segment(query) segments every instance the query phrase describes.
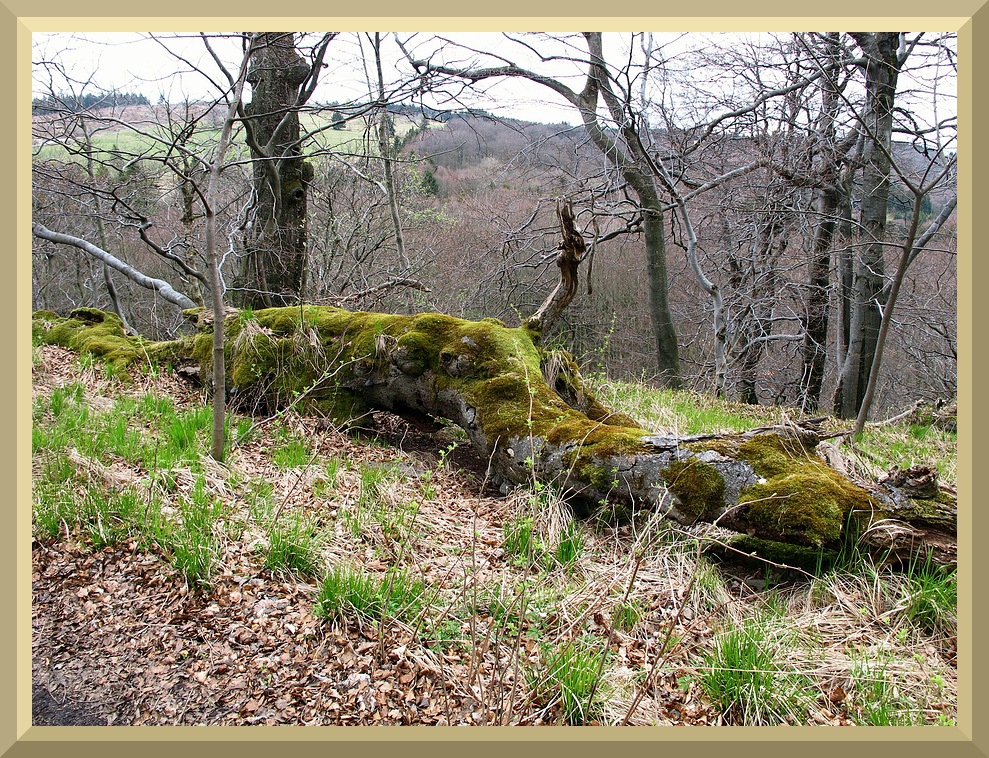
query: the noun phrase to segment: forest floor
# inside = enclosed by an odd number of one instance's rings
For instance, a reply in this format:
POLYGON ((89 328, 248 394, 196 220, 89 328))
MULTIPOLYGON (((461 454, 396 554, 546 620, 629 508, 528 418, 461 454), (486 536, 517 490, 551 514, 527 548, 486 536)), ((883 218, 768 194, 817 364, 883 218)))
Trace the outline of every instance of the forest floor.
POLYGON ((502 496, 485 482, 484 468, 453 428, 426 435, 387 415, 369 419, 366 433, 344 433, 316 419, 284 414, 252 429, 244 418, 235 427, 244 433, 222 466, 210 460, 204 395, 173 375, 134 369, 123 378, 56 346, 34 347, 33 715, 35 725, 192 725, 757 724, 952 724, 957 711, 953 604, 922 613, 915 602, 926 576, 904 576, 861 564, 815 577, 719 566, 699 550, 716 532, 685 530, 645 514, 629 523, 573 520, 563 503, 537 488, 502 496), (160 466, 170 429, 187 418, 206 418, 195 439, 196 455, 160 466), (193 503, 209 503, 205 542, 192 544, 193 503), (335 590, 329 575, 363 579, 373 598, 364 603, 356 589, 335 590), (147 532, 152 519, 173 531, 147 532))

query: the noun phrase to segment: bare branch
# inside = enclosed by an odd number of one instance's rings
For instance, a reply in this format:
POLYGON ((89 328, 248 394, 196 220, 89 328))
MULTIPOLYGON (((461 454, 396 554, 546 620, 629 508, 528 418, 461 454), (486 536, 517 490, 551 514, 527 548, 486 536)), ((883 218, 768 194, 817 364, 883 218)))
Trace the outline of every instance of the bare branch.
POLYGON ((70 245, 80 249, 112 268, 120 272, 139 285, 154 290, 165 300, 182 308, 196 308, 196 303, 185 295, 173 289, 169 283, 163 280, 150 277, 120 260, 108 252, 80 238, 52 231, 40 224, 36 223, 32 225, 32 232, 36 237, 60 244, 70 245))

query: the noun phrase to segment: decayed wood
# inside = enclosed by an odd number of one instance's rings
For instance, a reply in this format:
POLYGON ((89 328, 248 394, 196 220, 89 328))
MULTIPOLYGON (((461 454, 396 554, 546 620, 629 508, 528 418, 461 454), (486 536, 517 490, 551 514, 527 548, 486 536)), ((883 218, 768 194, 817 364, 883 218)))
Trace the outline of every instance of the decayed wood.
MULTIPOLYGON (((604 407, 584 383, 573 358, 563 351, 542 349, 541 338, 577 294, 577 269, 587 250, 568 202, 557 205, 562 237, 558 259, 562 281, 534 316, 515 329, 495 319, 467 321, 436 313, 408 316, 309 306, 264 309, 248 314, 228 310, 224 322, 227 370, 224 390, 241 410, 267 413, 290 404, 343 423, 372 409, 393 412, 427 430, 439 418, 461 426, 480 455, 489 462, 491 479, 504 490, 538 481, 555 486, 578 512, 653 510, 682 524, 713 523, 768 544, 781 543, 812 551, 837 550, 851 538, 883 556, 907 559, 920 553, 948 566, 956 561, 956 497, 938 485, 933 469, 898 470, 876 484, 855 480, 818 449, 821 438, 815 419, 733 435, 673 436, 649 433, 627 416, 604 407)), ((115 356, 183 355, 198 362, 200 376, 211 376, 214 322, 210 311, 186 311, 200 329, 196 338, 120 351, 128 339, 122 331, 111 340, 115 356)), ((42 322, 69 347, 91 343, 78 339, 78 331, 98 327, 104 344, 115 317, 87 311, 84 318, 51 330, 51 313, 42 322)))
MULTIPOLYGON (((921 553, 944 565, 955 563, 957 509, 954 495, 937 486, 933 470, 913 469, 896 473, 877 483, 858 482, 830 467, 816 451, 821 436, 812 425, 793 424, 752 430, 743 434, 678 436, 649 433, 626 416, 608 411, 581 382, 571 358, 539 348, 539 334, 524 327, 510 328, 492 318, 474 323, 435 313, 409 316, 352 312, 330 307, 285 308, 227 314, 225 325, 229 367, 227 393, 242 410, 267 413, 288 405, 342 422, 373 409, 387 411, 418 420, 445 419, 460 426, 489 466, 491 478, 505 490, 537 480, 557 488, 579 512, 655 510, 682 524, 713 523, 751 537, 816 550, 838 550, 851 535, 876 552, 903 558, 921 553), (557 363, 548 385, 542 370, 557 363)), ((183 355, 200 363, 200 376, 209 376, 213 322, 207 317, 199 320, 200 334, 175 343, 143 344, 133 358, 183 355)), ((101 324, 89 310, 86 319, 56 321, 47 313, 39 330, 70 342, 84 330, 98 328, 105 339, 116 318, 108 313, 101 324)), ((113 339, 128 340, 121 327, 113 339)))
POLYGON ((537 311, 525 322, 528 328, 546 334, 550 332, 562 313, 574 299, 578 291, 579 281, 578 274, 579 266, 587 252, 586 244, 582 236, 576 228, 576 217, 571 203, 558 201, 556 207, 556 211, 559 221, 562 240, 559 246, 556 262, 560 270, 561 280, 537 311))

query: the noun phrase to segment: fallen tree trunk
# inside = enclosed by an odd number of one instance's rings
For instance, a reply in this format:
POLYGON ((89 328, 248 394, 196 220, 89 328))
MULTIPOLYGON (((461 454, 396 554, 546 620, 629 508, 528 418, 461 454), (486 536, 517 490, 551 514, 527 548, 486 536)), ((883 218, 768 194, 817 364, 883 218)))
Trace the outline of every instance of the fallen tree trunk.
MULTIPOLYGON (((462 428, 480 455, 490 462, 490 476, 505 489, 539 480, 558 488, 580 513, 603 509, 656 509, 681 524, 715 523, 746 536, 745 551, 779 542, 802 550, 805 557, 839 549, 855 534, 871 549, 902 559, 925 553, 938 563, 952 565, 956 559, 956 505, 954 496, 939 489, 928 473, 912 470, 875 484, 853 481, 826 464, 815 452, 819 439, 815 430, 794 425, 755 430, 739 435, 676 437, 648 433, 629 417, 606 409, 585 386, 570 355, 541 348, 538 333, 526 327, 510 328, 498 320, 466 321, 436 313, 409 316, 347 311, 338 308, 307 306, 230 313, 225 322, 229 397, 241 410, 265 414, 289 404, 344 422, 376 408, 414 419, 448 419, 462 428)), ((210 376, 212 325, 209 311, 187 311, 197 321, 199 333, 183 340, 134 350, 134 355, 184 355, 199 362, 201 377, 210 376)), ((105 337, 115 323, 112 313, 96 325, 94 311, 85 311, 86 320, 52 322, 53 313, 36 317, 36 333, 52 335, 71 347, 83 344, 81 335, 97 326, 105 337)))

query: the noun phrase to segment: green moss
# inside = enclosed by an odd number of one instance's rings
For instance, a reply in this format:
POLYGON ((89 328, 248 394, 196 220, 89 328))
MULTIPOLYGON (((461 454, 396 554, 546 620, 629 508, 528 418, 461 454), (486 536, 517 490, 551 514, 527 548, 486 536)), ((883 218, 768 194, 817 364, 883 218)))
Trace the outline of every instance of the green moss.
POLYGON ((938 491, 933 499, 911 498, 898 510, 894 517, 907 520, 912 523, 926 524, 931 526, 953 530, 956 525, 956 519, 953 515, 953 508, 957 506, 956 500, 944 492, 938 491))
POLYGON ((759 567, 766 567, 766 561, 800 569, 813 573, 827 571, 837 563, 840 554, 836 551, 768 540, 746 535, 742 535, 730 539, 725 546, 715 545, 711 553, 727 562, 738 563, 759 567))
POLYGON ((174 340, 147 344, 147 351, 150 358, 159 363, 176 362, 191 359, 194 350, 195 338, 191 335, 187 335, 174 340))
POLYGON ((314 399, 314 404, 320 413, 340 424, 344 425, 368 412, 370 408, 367 404, 359 395, 341 388, 335 388, 324 393, 319 393, 314 399))
POLYGON ((617 485, 618 475, 618 471, 615 467, 602 465, 595 463, 586 463, 579 471, 583 479, 602 492, 607 492, 617 485))
POLYGON ((274 379, 282 359, 287 352, 285 343, 291 343, 289 338, 276 338, 265 332, 255 332, 250 339, 250 347, 233 350, 229 366, 230 380, 233 386, 240 388, 247 387, 264 377, 270 377, 274 379))
POLYGON ((62 317, 52 311, 40 310, 34 312, 32 318, 32 339, 33 343, 48 343, 47 334, 54 323, 60 321, 62 317))
POLYGON ((605 493, 613 490, 619 474, 615 467, 600 462, 622 456, 632 456, 649 453, 648 448, 641 442, 642 430, 609 426, 591 421, 565 406, 569 416, 552 426, 546 438, 559 445, 569 441, 581 443, 565 452, 563 458, 568 468, 580 475, 582 479, 600 491, 605 493))
MULTIPOLYGON (((304 394, 308 404, 341 422, 345 413, 363 412, 367 406, 359 399, 365 384, 387 376, 396 366, 405 374, 417 377, 431 371, 431 380, 422 383, 423 392, 455 392, 476 410, 476 421, 490 439, 501 438, 503 443, 530 436, 561 442, 572 439, 584 441, 573 461, 580 468, 601 457, 644 452, 639 429, 598 424, 567 405, 542 379, 538 334, 524 328, 509 328, 496 318, 471 322, 435 312, 409 316, 349 311, 331 307, 306 306, 254 310, 249 323, 240 317, 225 321, 229 383, 247 398, 265 397, 279 404, 304 394), (301 343, 296 335, 304 328, 318 335, 320 349, 310 349, 308 333, 301 343)), ((212 336, 207 330, 193 337, 190 352, 206 374, 211 368, 212 336)), ((434 404, 437 397, 425 397, 423 403, 434 404)))
POLYGON ((842 493, 825 477, 803 474, 794 474, 788 476, 778 477, 764 484, 757 484, 747 490, 739 502, 748 503, 748 520, 764 533, 775 535, 781 539, 797 541, 804 544, 820 545, 833 543, 840 538, 848 506, 842 497, 842 493))
POLYGON ((738 456, 749 463, 760 477, 771 478, 791 472, 794 466, 807 461, 807 452, 795 441, 785 440, 776 434, 762 434, 745 441, 738 446, 738 456))
POLYGON ((559 349, 554 349, 543 356, 541 368, 546 381, 569 405, 588 417, 592 421, 625 428, 640 428, 639 423, 626 414, 614 411, 600 402, 590 388, 583 380, 576 362, 569 352, 559 349))
POLYGON ((873 512, 878 506, 869 494, 823 463, 808 456, 797 442, 782 439, 775 434, 757 435, 739 446, 739 455, 750 464, 763 481, 744 490, 738 502, 748 504, 747 518, 762 534, 785 541, 817 547, 836 543, 840 538, 849 513, 853 511, 873 512))
POLYGON ((285 307, 268 309, 254 312, 257 321, 272 332, 276 334, 292 334, 298 329, 302 312, 299 308, 285 307))
POLYGON ((191 357, 198 362, 203 376, 208 376, 211 369, 212 363, 213 338, 211 333, 200 332, 193 336, 192 344, 191 357))
POLYGON ((82 354, 90 354, 109 364, 115 371, 120 372, 131 364, 145 360, 144 341, 139 338, 127 336, 124 332, 123 323, 117 315, 90 308, 81 308, 72 311, 68 318, 61 318, 54 314, 46 313, 37 317, 32 330, 36 337, 43 342, 62 346, 82 354))
POLYGON ((739 443, 729 438, 722 438, 690 443, 683 447, 692 452, 699 453, 707 451, 713 451, 725 457, 736 459, 740 457, 739 452, 739 443))
POLYGON ((661 473, 668 488, 676 497, 679 504, 679 511, 696 520, 713 518, 724 506, 725 483, 723 478, 714 466, 695 459, 675 460, 661 473))

